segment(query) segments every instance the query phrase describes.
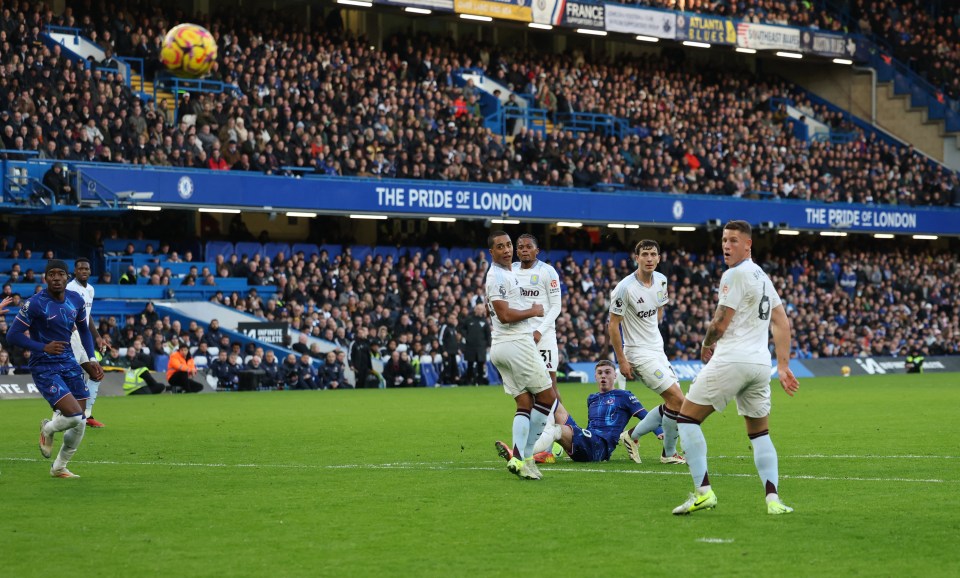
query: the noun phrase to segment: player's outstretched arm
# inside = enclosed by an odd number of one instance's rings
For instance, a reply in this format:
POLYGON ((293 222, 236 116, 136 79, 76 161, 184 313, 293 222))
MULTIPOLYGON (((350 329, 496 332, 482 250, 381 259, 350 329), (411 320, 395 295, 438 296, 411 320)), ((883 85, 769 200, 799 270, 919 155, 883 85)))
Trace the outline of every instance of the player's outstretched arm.
POLYGON ((799 383, 789 366, 791 334, 790 323, 782 304, 775 307, 771 313, 771 330, 773 337, 779 377, 781 385, 786 393, 791 397, 799 388, 799 383))
POLYGON ((8 296, 0 300, 0 314, 5 314, 9 312, 7 308, 13 301, 13 297, 8 296))

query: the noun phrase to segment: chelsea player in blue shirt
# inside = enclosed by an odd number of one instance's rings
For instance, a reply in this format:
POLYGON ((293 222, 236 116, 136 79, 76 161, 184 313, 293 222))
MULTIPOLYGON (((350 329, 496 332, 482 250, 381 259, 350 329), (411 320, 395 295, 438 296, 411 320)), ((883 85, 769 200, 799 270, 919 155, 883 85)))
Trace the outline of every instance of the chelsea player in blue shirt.
MULTIPOLYGON (((554 429, 552 437, 541 437, 534 452, 545 451, 554 441, 558 442, 573 461, 584 462, 607 461, 618 445, 620 435, 633 416, 642 419, 647 415, 647 411, 632 392, 616 388, 617 373, 616 366, 609 360, 600 360, 595 367, 595 376, 599 391, 588 396, 588 425, 586 429, 581 428, 569 415, 565 424, 554 429)), ((497 445, 500 456, 509 459, 505 454, 506 445, 499 441, 497 445)), ((662 436, 662 429, 658 428, 653 432, 658 436, 662 436)))
POLYGON ((55 432, 64 432, 62 447, 50 470, 51 476, 59 478, 72 478, 79 477, 68 470, 67 465, 82 440, 85 428, 84 405, 90 394, 82 373, 86 371, 95 382, 103 379, 103 371, 94 358, 95 345, 88 325, 83 296, 67 289, 68 269, 64 260, 50 259, 44 269, 47 287, 25 301, 7 335, 9 343, 32 351, 28 365, 37 388, 56 412, 52 420, 42 419, 40 435, 40 452, 46 458, 50 458, 55 432), (75 325, 90 360, 81 369, 70 346, 70 338, 75 325))

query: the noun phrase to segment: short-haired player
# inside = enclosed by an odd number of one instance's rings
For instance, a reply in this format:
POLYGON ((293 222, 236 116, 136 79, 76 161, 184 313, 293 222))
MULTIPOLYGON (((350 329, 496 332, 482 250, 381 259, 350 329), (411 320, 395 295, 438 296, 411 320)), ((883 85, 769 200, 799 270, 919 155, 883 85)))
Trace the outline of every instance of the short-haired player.
POLYGON ((635 245, 633 257, 637 264, 637 270, 619 283, 613 290, 610 301, 608 332, 618 363, 620 373, 628 380, 638 379, 663 399, 663 403, 655 408, 634 428, 619 437, 631 458, 640 463, 637 441, 641 436, 659 427, 663 428, 663 449, 659 460, 665 464, 684 464, 684 458, 677 453, 678 432, 676 418, 684 399, 677 376, 665 354, 663 340, 659 330, 659 323, 662 319, 664 306, 669 303, 668 279, 656 270, 660 262, 660 246, 655 240, 643 239, 635 245))

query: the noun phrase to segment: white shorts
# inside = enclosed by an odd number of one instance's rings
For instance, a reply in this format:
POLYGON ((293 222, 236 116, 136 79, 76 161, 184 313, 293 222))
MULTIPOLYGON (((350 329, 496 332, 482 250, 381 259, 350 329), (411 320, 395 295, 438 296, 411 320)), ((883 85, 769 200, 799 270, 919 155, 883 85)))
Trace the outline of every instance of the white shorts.
POLYGON ((72 350, 77 361, 80 364, 86 363, 90 360, 83 346, 81 339, 77 330, 74 330, 71 335, 71 340, 70 342, 72 350))
POLYGON ((691 384, 686 397, 692 402, 702 405, 714 407, 718 412, 722 412, 731 399, 736 399, 739 416, 761 418, 769 415, 771 407, 771 393, 770 388, 771 368, 765 365, 742 363, 718 362, 709 362, 703 368, 691 384))
POLYGON ((504 391, 513 397, 517 397, 524 392, 535 394, 551 388, 552 384, 549 374, 531 336, 528 338, 494 344, 491 348, 490 358, 501 375, 504 391))
POLYGON ((630 360, 635 376, 638 379, 647 387, 656 393, 660 394, 679 381, 677 376, 674 370, 670 364, 665 354, 659 355, 661 356, 630 360))
POLYGON ((537 349, 549 373, 556 373, 558 364, 558 347, 555 333, 542 337, 540 341, 536 344, 537 349))

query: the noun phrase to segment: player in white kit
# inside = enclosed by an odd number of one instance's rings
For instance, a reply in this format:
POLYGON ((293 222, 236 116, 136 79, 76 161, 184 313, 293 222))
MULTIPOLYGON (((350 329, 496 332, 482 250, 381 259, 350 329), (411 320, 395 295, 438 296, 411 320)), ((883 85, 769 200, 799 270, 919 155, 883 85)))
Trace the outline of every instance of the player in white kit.
POLYGON ((687 501, 673 510, 674 515, 683 515, 715 507, 718 499, 711 487, 707 470, 707 445, 701 429, 702 422, 714 411, 722 411, 731 400, 736 400, 738 412, 745 419, 747 433, 753 447, 755 465, 764 487, 767 512, 775 515, 791 513, 793 509, 783 504, 778 495, 778 457, 769 435, 768 418, 771 406, 769 333, 773 334, 779 378, 784 391, 792 397, 800 385, 789 367, 791 335, 790 324, 780 298, 767 275, 751 258, 752 228, 746 221, 729 221, 723 229, 722 246, 725 264, 730 268, 721 276, 718 305, 702 345, 701 358, 705 365, 691 385, 679 415, 679 430, 695 489, 687 501))
POLYGON ((608 326, 608 331, 621 373, 628 380, 638 378, 650 389, 661 396, 663 403, 655 408, 634 428, 623 433, 620 438, 630 457, 637 463, 641 462, 637 440, 643 435, 662 427, 664 437, 660 462, 666 464, 683 464, 684 460, 677 452, 677 415, 684 400, 677 377, 664 352, 663 340, 658 326, 663 316, 663 307, 669 303, 668 282, 664 275, 656 271, 660 261, 660 246, 655 240, 643 239, 636 244, 633 255, 638 267, 636 271, 616 285, 611 295, 608 326))
POLYGON ((512 456, 507 465, 509 471, 524 479, 541 479, 541 474, 534 461, 533 448, 556 404, 556 399, 546 367, 536 347, 533 336, 536 325, 530 318, 544 317, 543 305, 530 303, 522 293, 520 283, 511 268, 513 245, 509 235, 501 230, 495 230, 487 237, 492 262, 486 274, 485 289, 491 321, 492 343, 490 357, 502 378, 504 390, 516 400, 516 411, 512 426, 513 440, 512 456))
MULTIPOLYGON (((521 294, 533 303, 541 304, 544 309, 544 317, 538 319, 533 335, 538 350, 550 374, 552 386, 558 401, 552 422, 548 422, 533 451, 536 460, 551 462, 555 461, 555 454, 547 451, 552 446, 561 426, 566 423, 569 415, 563 406, 557 383, 558 348, 555 323, 562 310, 560 280, 557 271, 550 265, 538 259, 539 249, 536 237, 528 233, 519 235, 516 246, 516 252, 519 262, 512 262, 512 270, 520 282, 521 294)), ((508 460, 510 451, 505 444, 498 443, 500 456, 508 460)))
MULTIPOLYGON (((83 297, 87 314, 87 323, 93 336, 98 352, 102 345, 102 341, 92 320, 92 309, 95 293, 93 285, 88 282, 91 272, 91 264, 87 258, 82 257, 75 260, 74 271, 74 279, 67 284, 66 290, 76 292, 83 297)), ((92 412, 99 388, 100 382, 93 380, 86 376, 87 385, 90 391, 90 396, 86 404, 86 423, 88 427, 101 428, 105 425, 94 418, 92 412)), ((90 360, 82 344, 78 332, 75 328, 71 337, 71 346, 78 363, 82 365, 90 360)))

